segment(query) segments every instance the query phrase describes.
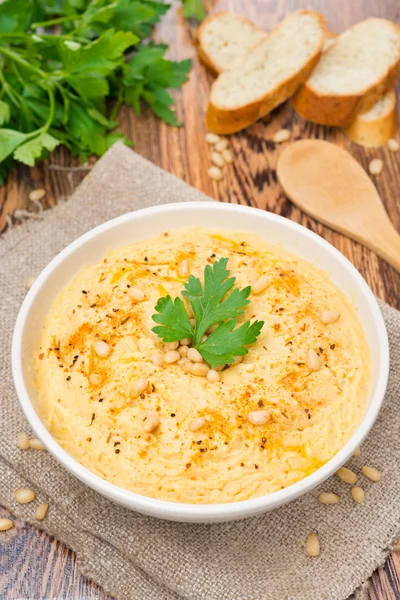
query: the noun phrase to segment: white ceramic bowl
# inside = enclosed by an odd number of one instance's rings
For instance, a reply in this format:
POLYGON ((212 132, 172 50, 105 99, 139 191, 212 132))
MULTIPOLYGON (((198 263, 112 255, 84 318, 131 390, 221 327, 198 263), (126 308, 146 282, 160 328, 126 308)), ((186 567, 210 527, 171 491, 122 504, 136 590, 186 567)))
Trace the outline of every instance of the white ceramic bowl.
POLYGON ((104 496, 126 507, 151 516, 178 521, 211 523, 239 519, 260 514, 286 503, 309 491, 329 477, 351 456, 370 430, 379 412, 386 389, 389 365, 388 339, 383 319, 375 298, 365 281, 351 263, 335 248, 320 237, 294 222, 264 211, 230 204, 208 202, 202 203, 172 204, 154 207, 127 214, 106 223, 85 234, 59 253, 41 273, 26 296, 19 313, 14 332, 12 351, 13 377, 20 402, 27 418, 37 435, 58 461, 80 480, 104 496), (284 489, 265 496, 239 502, 206 505, 177 503, 150 498, 123 489, 102 479, 81 465, 56 442, 41 419, 32 378, 32 358, 44 317, 59 292, 84 265, 96 263, 110 249, 133 243, 168 230, 195 226, 208 228, 241 230, 253 232, 286 249, 327 272, 334 283, 354 303, 365 331, 372 358, 373 374, 365 411, 362 421, 350 440, 330 461, 308 477, 284 489))

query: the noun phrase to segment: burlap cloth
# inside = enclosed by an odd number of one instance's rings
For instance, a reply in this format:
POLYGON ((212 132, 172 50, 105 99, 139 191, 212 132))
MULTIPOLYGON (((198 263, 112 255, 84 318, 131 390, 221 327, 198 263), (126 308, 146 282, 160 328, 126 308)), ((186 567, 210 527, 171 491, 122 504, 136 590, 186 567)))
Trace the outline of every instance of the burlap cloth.
POLYGON ((60 466, 50 454, 32 451, 20 452, 15 445, 17 431, 30 431, 15 395, 9 358, 12 332, 17 313, 26 291, 27 278, 38 274, 56 253, 84 232, 109 219, 141 207, 170 202, 208 199, 181 181, 155 167, 122 145, 116 144, 97 164, 70 200, 45 213, 42 221, 29 222, 7 233, 0 241, 0 278, 1 354, 0 386, 1 418, 0 453, 0 502, 20 518, 32 523, 33 505, 16 505, 13 491, 19 486, 29 486, 36 490, 39 502, 48 501, 50 505, 48 516, 39 526, 67 544, 77 553, 80 571, 103 587, 108 593, 122 600, 174 600, 181 598, 196 600, 344 600, 364 583, 385 558, 400 529, 400 419, 398 398, 400 389, 400 314, 384 304, 382 309, 389 332, 392 365, 386 401, 377 423, 362 448, 361 457, 351 459, 351 466, 358 471, 364 462, 383 470, 383 480, 377 485, 362 479, 367 498, 363 505, 355 505, 348 487, 335 477, 320 488, 340 493, 342 500, 337 506, 322 506, 317 499, 320 489, 262 517, 227 524, 201 525, 178 524, 145 517, 115 505, 83 485, 60 466), (318 531, 322 549, 320 557, 312 560, 304 552, 306 535, 313 530, 318 531))

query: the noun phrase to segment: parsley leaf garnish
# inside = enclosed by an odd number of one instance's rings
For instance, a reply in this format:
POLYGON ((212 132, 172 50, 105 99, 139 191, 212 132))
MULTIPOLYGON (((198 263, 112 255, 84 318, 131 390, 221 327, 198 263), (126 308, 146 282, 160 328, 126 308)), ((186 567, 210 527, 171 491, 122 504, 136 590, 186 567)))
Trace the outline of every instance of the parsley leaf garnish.
POLYGON ((173 109, 174 100, 167 90, 180 87, 187 79, 191 64, 190 60, 175 62, 164 57, 168 46, 153 43, 147 39, 170 5, 162 0, 0 0, 0 185, 15 161, 32 166, 59 145, 63 145, 85 161, 92 155, 100 156, 118 139, 131 143, 122 133, 113 131, 117 124, 116 118, 122 104, 130 105, 139 115, 144 104, 167 123, 176 126, 181 124, 173 109))
POLYGON ((204 288, 198 278, 192 275, 184 286, 185 290, 181 293, 190 303, 192 307, 196 321, 194 344, 197 346, 208 328, 215 324, 230 318, 234 318, 244 313, 243 308, 250 303, 248 299, 251 289, 250 285, 240 291, 236 288, 225 298, 228 292, 234 287, 235 281, 234 277, 228 278, 229 272, 226 267, 228 260, 227 258, 223 258, 214 262, 213 266, 207 265, 204 271, 204 288))
POLYGON ((152 331, 161 337, 164 342, 172 342, 189 337, 192 338, 194 333, 183 301, 178 297, 173 301, 170 296, 159 298, 155 308, 158 314, 153 315, 153 320, 160 325, 153 328, 152 331))
POLYGON ((248 353, 246 346, 255 343, 264 323, 261 321, 256 321, 251 324, 249 320, 236 328, 237 319, 230 319, 225 322, 219 324, 217 328, 205 341, 197 346, 197 349, 201 354, 206 362, 215 367, 216 366, 230 363, 234 361, 235 356, 242 356, 248 353))
POLYGON ((158 325, 151 330, 166 342, 173 342, 185 338, 193 339, 192 346, 196 348, 207 362, 213 367, 233 362, 236 356, 242 356, 248 353, 247 346, 255 343, 264 323, 263 321, 246 322, 237 327, 237 318, 244 313, 244 307, 249 304, 250 286, 240 290, 234 287, 236 278, 229 276, 230 272, 227 268, 228 258, 223 258, 214 262, 213 266, 207 265, 204 271, 204 284, 196 277, 191 274, 181 294, 190 304, 195 317, 195 327, 192 327, 183 301, 178 297, 173 301, 170 296, 160 298, 157 303, 155 309, 157 313, 152 318, 158 325), (204 342, 201 341, 206 331, 214 324, 218 324, 217 328, 211 333, 204 342))

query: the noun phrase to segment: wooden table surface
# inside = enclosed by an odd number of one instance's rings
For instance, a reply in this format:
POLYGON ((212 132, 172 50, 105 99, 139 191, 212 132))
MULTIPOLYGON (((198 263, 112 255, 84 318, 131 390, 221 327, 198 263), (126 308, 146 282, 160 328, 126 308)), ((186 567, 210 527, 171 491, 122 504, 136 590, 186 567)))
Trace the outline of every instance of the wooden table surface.
MULTIPOLYGON (((180 129, 170 128, 147 112, 139 119, 126 107, 120 111, 119 128, 133 141, 135 150, 153 162, 211 196, 223 201, 260 207, 291 218, 323 236, 347 256, 360 271, 376 294, 393 306, 400 308, 400 275, 369 251, 346 238, 333 232, 304 215, 287 200, 277 182, 275 167, 277 153, 271 139, 275 131, 283 127, 291 129, 293 139, 315 137, 328 139, 348 149, 365 168, 373 157, 382 158, 385 166, 382 174, 375 178, 375 183, 395 227, 400 231, 400 154, 392 153, 386 149, 366 150, 351 143, 339 131, 311 124, 298 118, 288 103, 276 110, 270 123, 259 123, 230 138, 235 160, 221 184, 212 182, 207 175, 210 150, 205 141, 204 113, 212 77, 198 63, 193 45, 194 29, 183 22, 178 10, 174 6, 157 31, 158 39, 170 43, 170 56, 177 59, 194 57, 194 65, 189 82, 176 94, 178 115, 186 124, 180 129)), ((16 529, 0 536, 0 598, 32 600, 60 598, 82 600, 105 600, 106 596, 99 588, 79 575, 73 553, 61 544, 35 529, 18 522, 16 529)), ((21 166, 12 173, 6 185, 0 189, 0 232, 12 223, 17 225, 25 209, 36 212, 37 208, 28 201, 28 194, 34 188, 46 188, 47 194, 43 203, 45 208, 53 206, 62 198, 67 199, 89 170, 62 149, 41 166, 30 169, 21 166)), ((385 17, 400 22, 400 3, 396 0, 249 0, 222 0, 213 3, 213 10, 230 9, 246 15, 261 27, 269 29, 294 9, 308 7, 324 13, 331 31, 339 32, 361 19, 371 16, 385 17)), ((393 600, 400 598, 400 552, 393 552, 385 566, 372 577, 368 600, 393 600)), ((6 511, 0 508, 0 516, 6 516, 6 511)))

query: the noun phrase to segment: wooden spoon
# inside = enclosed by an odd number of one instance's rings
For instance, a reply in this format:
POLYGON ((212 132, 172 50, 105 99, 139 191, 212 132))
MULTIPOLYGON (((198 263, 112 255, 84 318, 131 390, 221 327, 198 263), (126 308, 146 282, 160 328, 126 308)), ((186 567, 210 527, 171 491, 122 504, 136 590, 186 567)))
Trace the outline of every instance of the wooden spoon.
POLYGON ((293 143, 284 148, 278 157, 277 176, 286 194, 297 206, 320 222, 346 235, 369 248, 400 272, 400 236, 391 223, 374 184, 361 166, 348 152, 333 144, 322 140, 302 140, 293 143))

